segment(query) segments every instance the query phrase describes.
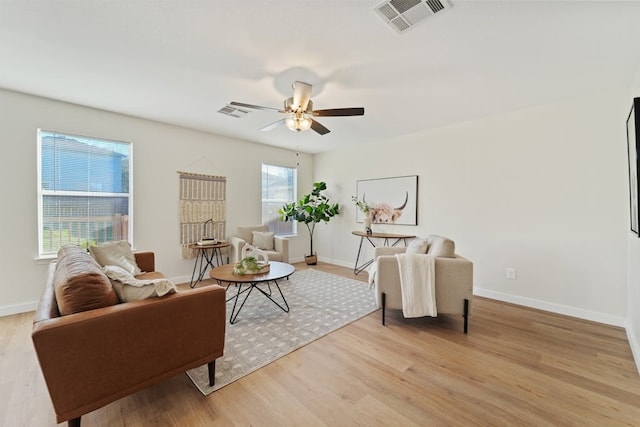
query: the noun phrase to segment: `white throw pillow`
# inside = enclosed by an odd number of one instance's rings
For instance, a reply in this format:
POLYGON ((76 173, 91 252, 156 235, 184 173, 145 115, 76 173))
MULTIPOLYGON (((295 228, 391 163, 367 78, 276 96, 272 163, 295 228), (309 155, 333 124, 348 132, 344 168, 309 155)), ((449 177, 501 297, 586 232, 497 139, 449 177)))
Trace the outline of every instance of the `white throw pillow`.
POLYGON ((252 231, 253 239, 253 245, 259 249, 266 250, 274 250, 274 232, 266 232, 252 231))
POLYGON ((426 240, 421 238, 417 238, 413 240, 412 240, 407 247, 405 254, 426 254, 428 248, 428 244, 426 240))
POLYGON ((109 265, 116 265, 121 267, 129 273, 135 276, 142 273, 136 262, 134 254, 132 253, 130 243, 126 241, 111 241, 88 247, 91 254, 101 267, 109 265))
POLYGON ((428 236, 429 247, 427 253, 436 257, 444 257, 451 258, 455 257, 455 242, 443 236, 433 235, 428 236))

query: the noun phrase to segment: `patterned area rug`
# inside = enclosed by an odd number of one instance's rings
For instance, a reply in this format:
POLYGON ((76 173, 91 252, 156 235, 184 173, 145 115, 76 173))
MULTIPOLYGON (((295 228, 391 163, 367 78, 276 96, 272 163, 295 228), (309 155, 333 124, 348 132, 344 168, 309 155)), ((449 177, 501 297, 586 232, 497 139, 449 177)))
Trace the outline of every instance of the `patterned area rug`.
MULTIPOLYGON (((234 325, 227 323, 230 317, 233 301, 227 302, 227 322, 224 355, 216 361, 216 375, 214 388, 208 386, 208 373, 206 365, 191 370, 186 373, 201 392, 206 395, 341 327, 346 325, 376 310, 374 295, 366 283, 311 269, 296 272, 287 280, 278 281, 290 308, 289 314, 284 312, 259 292, 253 290, 234 325)), ((281 304, 281 298, 276 288, 272 286, 272 297, 281 304)), ((227 292, 227 298, 235 295, 236 289, 230 286, 227 292)))

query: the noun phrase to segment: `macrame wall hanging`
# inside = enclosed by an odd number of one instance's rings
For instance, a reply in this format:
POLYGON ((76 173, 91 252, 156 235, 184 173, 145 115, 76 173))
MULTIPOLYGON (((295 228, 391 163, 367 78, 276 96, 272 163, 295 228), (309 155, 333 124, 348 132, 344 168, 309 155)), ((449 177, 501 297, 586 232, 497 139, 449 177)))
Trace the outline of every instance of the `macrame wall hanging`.
POLYGON ((180 234, 182 253, 183 258, 193 258, 198 254, 197 250, 190 249, 189 245, 197 242, 203 238, 214 238, 220 240, 225 240, 226 219, 226 177, 215 176, 183 172, 178 172, 180 180, 179 217, 180 221, 180 234))

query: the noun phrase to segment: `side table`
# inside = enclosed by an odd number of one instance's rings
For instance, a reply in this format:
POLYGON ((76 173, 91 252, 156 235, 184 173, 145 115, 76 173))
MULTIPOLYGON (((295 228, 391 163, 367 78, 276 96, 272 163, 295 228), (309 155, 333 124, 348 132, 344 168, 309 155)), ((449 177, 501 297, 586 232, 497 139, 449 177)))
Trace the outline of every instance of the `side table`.
MULTIPOLYGON (((196 256, 193 270, 190 285, 191 289, 195 287, 197 283, 203 279, 209 268, 215 268, 214 261, 217 266, 221 266, 224 263, 221 249, 231 246, 229 242, 220 242, 215 244, 200 245, 196 244, 190 244, 188 248, 198 250, 198 255, 196 256), (196 269, 199 272, 196 278, 196 269)), ((228 262, 228 255, 227 257, 227 264, 228 262)))
POLYGON ((361 254, 362 246, 365 239, 370 243, 373 248, 377 246, 372 239, 383 239, 383 246, 389 246, 389 239, 396 239, 390 246, 397 246, 402 240, 406 247, 406 240, 416 237, 413 235, 394 234, 382 233, 375 233, 377 232, 368 233, 360 231, 352 231, 352 234, 360 237, 360 242, 357 256, 354 268, 354 274, 358 274, 369 266, 374 260, 373 258, 363 263, 362 265, 358 266, 359 259, 361 254))

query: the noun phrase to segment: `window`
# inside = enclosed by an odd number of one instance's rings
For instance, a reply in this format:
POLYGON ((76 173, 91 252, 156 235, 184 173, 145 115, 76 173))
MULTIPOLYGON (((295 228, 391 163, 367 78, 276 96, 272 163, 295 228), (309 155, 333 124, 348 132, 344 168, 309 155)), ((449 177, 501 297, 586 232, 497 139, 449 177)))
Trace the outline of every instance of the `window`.
POLYGON ((111 141, 39 130, 38 135, 38 193, 39 253, 41 257, 55 255, 60 247, 66 244, 76 244, 83 247, 93 244, 111 240, 130 240, 132 225, 130 221, 132 204, 131 191, 131 177, 132 165, 131 144, 124 142, 111 141))
POLYGON ((277 166, 265 164, 262 164, 262 223, 269 225, 269 230, 273 232, 277 235, 292 235, 296 233, 296 223, 291 221, 283 222, 279 220, 278 210, 285 204, 295 201, 297 176, 295 168, 277 166))

